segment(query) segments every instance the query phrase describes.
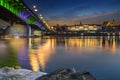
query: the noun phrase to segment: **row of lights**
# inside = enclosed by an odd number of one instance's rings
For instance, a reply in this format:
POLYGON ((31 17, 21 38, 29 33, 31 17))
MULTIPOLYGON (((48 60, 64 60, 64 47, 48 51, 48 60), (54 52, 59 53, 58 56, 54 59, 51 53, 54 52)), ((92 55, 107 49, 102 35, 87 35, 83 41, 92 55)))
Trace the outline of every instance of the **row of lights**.
MULTIPOLYGON (((43 18, 44 17, 40 14, 39 13, 39 17, 48 28, 49 28, 49 26, 43 18)), ((33 8, 36 13, 38 10, 36 5, 33 5, 33 8)))
POLYGON ((36 13, 38 10, 36 5, 33 5, 33 8, 36 13))

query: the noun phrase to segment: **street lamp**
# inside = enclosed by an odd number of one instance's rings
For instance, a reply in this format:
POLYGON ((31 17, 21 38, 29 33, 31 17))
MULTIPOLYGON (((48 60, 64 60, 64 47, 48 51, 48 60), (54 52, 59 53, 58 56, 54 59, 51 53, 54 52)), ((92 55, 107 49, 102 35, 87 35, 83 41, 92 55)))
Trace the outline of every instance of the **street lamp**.
MULTIPOLYGON (((49 26, 46 22, 41 14, 38 15, 39 17, 46 26, 49 27, 49 26)), ((36 5, 34 5, 32 6, 35 12, 39 11, 38 10, 36 5)))
POLYGON ((39 11, 37 10, 39 9, 34 9, 35 12, 39 11))
POLYGON ((41 17, 43 15, 40 14, 39 16, 41 17))
POLYGON ((39 11, 38 10, 36 5, 34 5, 32 6, 35 12, 39 11))
POLYGON ((37 8, 36 7, 36 5, 33 5, 33 9, 37 8))

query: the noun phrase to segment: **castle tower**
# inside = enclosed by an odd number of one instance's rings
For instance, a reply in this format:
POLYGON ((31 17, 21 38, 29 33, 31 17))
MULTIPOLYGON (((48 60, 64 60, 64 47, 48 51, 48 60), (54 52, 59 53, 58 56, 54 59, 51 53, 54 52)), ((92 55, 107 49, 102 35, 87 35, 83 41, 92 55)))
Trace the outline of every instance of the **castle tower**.
POLYGON ((115 26, 115 20, 113 18, 113 26, 115 26))

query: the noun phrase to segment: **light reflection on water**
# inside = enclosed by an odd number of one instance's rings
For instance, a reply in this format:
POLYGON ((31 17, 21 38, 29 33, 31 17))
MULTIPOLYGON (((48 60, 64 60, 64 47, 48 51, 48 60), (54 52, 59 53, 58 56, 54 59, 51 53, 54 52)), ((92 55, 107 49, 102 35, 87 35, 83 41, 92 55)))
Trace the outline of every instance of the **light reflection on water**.
POLYGON ((30 44, 28 45, 31 45, 32 48, 29 48, 29 54, 30 62, 31 66, 34 71, 39 71, 39 67, 40 68, 44 71, 46 66, 47 61, 49 60, 50 56, 52 56, 52 53, 54 53, 54 44, 51 43, 54 43, 55 40, 54 39, 48 40, 43 44, 42 45, 38 45, 40 44, 40 41, 35 39, 29 39, 30 43, 29 41, 30 44))
POLYGON ((77 70, 83 71, 85 70, 90 71, 96 78, 97 76, 97 80, 111 80, 115 79, 116 80, 120 80, 120 78, 118 74, 120 73, 120 68, 119 70, 120 64, 119 62, 120 58, 120 37, 111 36, 105 37, 90 37, 85 36, 87 37, 51 37, 39 38, 19 39, 1 39, 0 42, 0 67, 8 66, 12 67, 16 66, 20 66, 23 68, 30 69, 34 71, 39 71, 39 70, 43 71, 50 72, 56 69, 61 67, 68 68, 74 68, 77 70))

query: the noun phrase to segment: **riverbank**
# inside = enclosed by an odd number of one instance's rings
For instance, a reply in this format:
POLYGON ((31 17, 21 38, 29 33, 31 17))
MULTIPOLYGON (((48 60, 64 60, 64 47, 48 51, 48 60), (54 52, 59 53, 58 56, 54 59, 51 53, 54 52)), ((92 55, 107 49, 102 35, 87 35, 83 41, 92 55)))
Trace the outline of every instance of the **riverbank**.
POLYGON ((76 71, 73 69, 74 70, 68 69, 64 69, 62 68, 58 69, 55 71, 48 74, 44 72, 35 72, 30 70, 24 69, 17 69, 6 67, 5 68, 1 68, 0 71, 0 80, 96 80, 95 77, 94 77, 88 72, 82 72, 76 71))
POLYGON ((120 36, 120 33, 118 32, 104 32, 98 33, 100 32, 90 33, 85 32, 87 33, 79 32, 52 32, 50 33, 46 33, 43 35, 48 36, 120 36))
POLYGON ((34 80, 42 76, 47 74, 48 73, 40 72, 35 72, 30 70, 24 69, 17 69, 6 67, 5 68, 1 68, 0 71, 0 80, 34 80))
POLYGON ((83 72, 75 71, 75 69, 71 69, 73 70, 69 69, 59 68, 61 69, 57 69, 57 70, 46 75, 44 75, 40 77, 37 79, 35 80, 96 80, 95 77, 93 77, 90 73, 85 71, 86 72, 83 72))

